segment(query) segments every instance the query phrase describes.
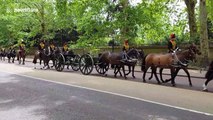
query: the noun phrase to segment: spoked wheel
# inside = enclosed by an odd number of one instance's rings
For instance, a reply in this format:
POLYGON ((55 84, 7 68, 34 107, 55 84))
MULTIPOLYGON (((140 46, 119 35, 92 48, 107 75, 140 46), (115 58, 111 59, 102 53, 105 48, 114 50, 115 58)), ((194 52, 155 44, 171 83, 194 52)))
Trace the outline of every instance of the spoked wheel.
POLYGON ((76 54, 78 55, 75 55, 75 57, 73 59, 71 66, 74 71, 78 71, 80 69, 79 65, 80 61, 80 55, 76 54))
POLYGON ((63 55, 63 54, 60 53, 56 55, 55 60, 55 69, 58 71, 62 71, 64 69, 65 63, 65 59, 63 55))
POLYGON ((105 74, 106 72, 106 70, 107 72, 109 68, 109 64, 105 63, 100 63, 95 65, 96 71, 100 74, 105 74))
POLYGON ((88 54, 85 54, 81 56, 79 63, 80 71, 83 73, 81 74, 87 75, 91 73, 93 69, 94 62, 92 57, 88 54))

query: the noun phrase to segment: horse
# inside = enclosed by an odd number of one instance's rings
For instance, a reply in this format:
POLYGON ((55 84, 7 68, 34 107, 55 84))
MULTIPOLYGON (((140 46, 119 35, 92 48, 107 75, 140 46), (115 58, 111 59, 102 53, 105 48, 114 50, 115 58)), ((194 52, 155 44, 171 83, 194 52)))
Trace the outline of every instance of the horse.
MULTIPOLYGON (((187 68, 188 66, 189 61, 186 61, 185 59, 184 64, 181 64, 180 61, 176 67, 176 73, 180 72, 178 71, 182 69, 184 70, 184 71, 187 75, 189 83, 189 86, 192 86, 191 78, 189 72, 187 68)), ((200 51, 194 43, 193 43, 188 47, 187 48, 187 49, 191 49, 195 54, 200 55, 201 55, 201 52, 200 51)), ((172 79, 163 80, 162 76, 163 68, 160 68, 159 72, 160 74, 160 79, 163 83, 166 82, 170 81, 172 79)), ((151 80, 153 76, 153 72, 151 72, 151 77, 150 75, 149 80, 151 80)), ((175 75, 174 77, 176 77, 175 75)))
MULTIPOLYGON (((128 66, 129 71, 128 72, 127 74, 126 72, 126 76, 130 74, 132 71, 132 77, 135 78, 134 72, 135 68, 136 65, 138 61, 142 61, 141 60, 144 56, 144 51, 142 50, 131 49, 126 53, 128 53, 127 56, 130 60, 126 60, 128 61, 124 62, 124 65, 128 66)), ((121 67, 119 66, 117 66, 114 68, 118 70, 115 72, 115 77, 119 71, 120 76, 122 76, 120 69, 121 67)))
MULTIPOLYGON (((103 65, 108 66, 110 65, 108 64, 114 65, 118 68, 120 69, 121 67, 123 70, 124 78, 127 79, 125 72, 124 64, 125 66, 125 64, 122 60, 122 53, 117 53, 105 52, 101 54, 99 58, 99 63, 103 63, 99 65, 105 64, 103 65)), ((138 56, 139 53, 137 52, 132 52, 137 50, 136 49, 132 49, 128 51, 127 54, 129 57, 131 52, 131 54, 134 54, 134 56, 138 56)), ((117 71, 116 71, 117 69, 114 69, 114 73, 117 73, 117 71)), ((107 68, 105 72, 102 73, 105 74, 108 70, 107 68)), ((116 78, 116 74, 115 75, 116 78)))
POLYGON ((17 53, 17 59, 19 64, 23 63, 22 64, 24 65, 25 64, 26 52, 24 48, 20 48, 17 53))
POLYGON ((9 49, 9 51, 7 53, 8 63, 10 63, 11 58, 12 60, 12 62, 13 64, 16 56, 16 50, 12 48, 13 49, 9 49))
POLYGON ((1 49, 0 55, 0 59, 4 61, 5 61, 5 58, 7 54, 5 49, 1 49))
POLYGON ((209 66, 207 73, 205 75, 206 80, 207 79, 203 85, 203 91, 208 91, 207 86, 210 81, 213 80, 213 61, 212 61, 209 66))
POLYGON ((42 60, 44 64, 43 69, 49 69, 50 67, 49 66, 49 62, 51 59, 51 55, 50 46, 49 48, 46 44, 43 50, 36 51, 34 55, 33 61, 34 65, 34 69, 36 69, 36 64, 38 59, 41 61, 39 62, 41 66, 42 60))
POLYGON ((192 49, 187 49, 183 51, 178 51, 174 53, 169 53, 161 54, 163 53, 157 54, 151 53, 144 57, 143 61, 142 62, 141 70, 144 72, 143 77, 143 82, 146 82, 145 77, 147 71, 151 66, 152 71, 155 76, 158 83, 158 84, 162 84, 161 83, 158 78, 156 72, 157 67, 162 68, 170 68, 171 72, 171 76, 172 76, 171 80, 172 86, 175 86, 175 81, 174 79, 177 74, 177 71, 175 71, 177 63, 181 63, 181 64, 185 65, 184 61, 194 60, 195 58, 195 54, 192 49))

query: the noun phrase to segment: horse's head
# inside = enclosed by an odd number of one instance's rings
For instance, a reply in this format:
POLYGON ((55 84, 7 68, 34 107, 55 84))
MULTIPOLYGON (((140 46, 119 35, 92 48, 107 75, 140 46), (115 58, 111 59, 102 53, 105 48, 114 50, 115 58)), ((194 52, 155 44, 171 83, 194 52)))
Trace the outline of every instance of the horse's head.
POLYGON ((143 58, 144 54, 144 52, 143 51, 132 48, 133 49, 130 49, 127 53, 127 54, 130 58, 141 59, 143 58))
POLYGON ((192 61, 194 61, 196 58, 196 54, 192 49, 188 49, 187 51, 186 49, 185 56, 185 60, 192 61))
POLYGON ((193 43, 187 48, 190 49, 196 54, 201 55, 201 52, 200 51, 194 43, 193 43))

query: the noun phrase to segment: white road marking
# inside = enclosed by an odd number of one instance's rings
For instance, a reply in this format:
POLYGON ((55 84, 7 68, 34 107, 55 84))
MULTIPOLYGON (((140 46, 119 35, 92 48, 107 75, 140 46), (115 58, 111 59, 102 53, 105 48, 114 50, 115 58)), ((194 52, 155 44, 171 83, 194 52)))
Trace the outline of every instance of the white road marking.
POLYGON ((203 114, 209 116, 213 116, 213 114, 199 111, 186 108, 175 106, 171 105, 158 102, 153 101, 140 98, 136 97, 134 97, 122 94, 112 92, 100 90, 92 88, 85 87, 77 85, 69 84, 61 82, 53 81, 47 79, 34 77, 33 76, 23 75, 15 73, 8 72, 2 71, 0 72, 2 72, 10 74, 12 74, 16 75, 30 78, 39 80, 49 82, 58 84, 63 85, 74 87, 78 88, 85 89, 98 92, 105 93, 118 96, 128 98, 137 100, 141 101, 155 104, 164 106, 177 109, 182 110, 188 111, 200 114, 203 114))

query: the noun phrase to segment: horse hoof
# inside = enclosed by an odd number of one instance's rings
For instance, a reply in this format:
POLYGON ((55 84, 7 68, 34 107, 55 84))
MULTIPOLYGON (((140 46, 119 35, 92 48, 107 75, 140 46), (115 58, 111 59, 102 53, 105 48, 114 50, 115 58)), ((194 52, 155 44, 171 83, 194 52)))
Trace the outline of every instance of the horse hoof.
POLYGON ((191 84, 188 86, 192 87, 194 85, 191 84))
POLYGON ((145 82, 147 81, 143 80, 144 83, 147 83, 145 82))
POLYGON ((136 78, 134 75, 133 78, 136 78))
POLYGON ((158 82, 159 85, 161 85, 161 82, 158 82))
POLYGON ((172 84, 173 87, 177 86, 175 85, 177 84, 172 84))
POLYGON ((208 89, 203 89, 204 92, 208 92, 208 89))

